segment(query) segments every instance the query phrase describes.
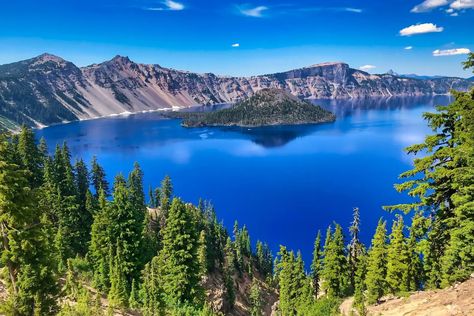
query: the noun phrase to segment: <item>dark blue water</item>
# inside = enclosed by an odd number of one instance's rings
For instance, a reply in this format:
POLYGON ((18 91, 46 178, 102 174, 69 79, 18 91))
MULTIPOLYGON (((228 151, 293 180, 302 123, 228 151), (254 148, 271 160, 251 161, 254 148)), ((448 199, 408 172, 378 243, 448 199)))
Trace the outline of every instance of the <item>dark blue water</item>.
POLYGON ((48 128, 38 131, 38 136, 44 136, 53 151, 55 144, 67 141, 74 157, 82 157, 88 162, 94 154, 105 168, 111 182, 114 175, 120 172, 128 174, 135 160, 139 162, 145 173, 145 189, 150 185, 157 186, 165 175, 170 175, 174 183, 175 193, 187 201, 196 203, 200 197, 210 200, 216 206, 217 214, 230 229, 235 219, 248 227, 254 242, 258 239, 267 241, 275 251, 281 243, 293 249, 301 249, 307 263, 311 257, 313 241, 318 229, 325 230, 334 220, 344 226, 347 237, 353 207, 361 208, 362 230, 361 235, 364 242, 369 243, 379 217, 393 218, 381 206, 409 201, 405 195, 397 193, 393 188, 399 174, 410 168, 412 159, 402 151, 408 145, 422 141, 429 130, 422 118, 422 112, 433 111, 434 105, 450 103, 448 98, 375 99, 352 101, 314 101, 337 114, 337 121, 333 124, 255 128, 206 128, 184 129, 178 120, 163 119, 158 113, 150 113, 78 122, 48 128))

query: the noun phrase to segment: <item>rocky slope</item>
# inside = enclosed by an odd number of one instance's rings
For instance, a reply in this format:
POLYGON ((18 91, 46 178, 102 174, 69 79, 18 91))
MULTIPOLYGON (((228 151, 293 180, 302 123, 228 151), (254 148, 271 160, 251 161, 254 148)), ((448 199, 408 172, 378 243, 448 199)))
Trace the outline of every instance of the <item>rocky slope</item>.
MULTIPOLYGON (((385 297, 382 303, 368 307, 367 315, 382 316, 395 316, 399 315, 416 316, 452 316, 457 315, 462 316, 474 315, 474 274, 470 279, 462 283, 459 283, 444 289, 438 290, 433 290, 416 292, 407 297, 385 297)), ((359 315, 356 311, 352 309, 352 298, 348 298, 342 303, 340 310, 342 315, 359 315)))
POLYGON ((210 73, 200 74, 166 68, 156 65, 134 63, 126 57, 116 56, 111 60, 81 68, 59 57, 48 54, 44 54, 28 60, 0 66, 0 126, 5 128, 13 124, 25 124, 36 127, 81 119, 86 119, 128 112, 148 111, 174 107, 185 107, 198 104, 212 104, 238 101, 251 96, 257 91, 266 88, 275 88, 282 89, 300 98, 349 98, 389 96, 409 96, 439 94, 446 94, 451 89, 466 90, 474 86, 474 82, 459 78, 439 78, 427 80, 404 78, 389 74, 373 75, 351 68, 346 63, 326 63, 274 74, 248 77, 232 77, 218 76, 210 73))

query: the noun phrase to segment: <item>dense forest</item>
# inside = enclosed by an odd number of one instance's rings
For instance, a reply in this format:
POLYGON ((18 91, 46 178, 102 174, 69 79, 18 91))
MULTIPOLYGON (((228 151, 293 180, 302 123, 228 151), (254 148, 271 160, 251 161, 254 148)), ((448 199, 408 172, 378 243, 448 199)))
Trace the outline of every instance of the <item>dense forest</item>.
MULTIPOLYGON (((274 257, 268 245, 259 241, 253 244, 247 229, 236 224, 231 234, 217 218, 212 205, 203 201, 196 206, 183 201, 174 194, 171 179, 167 176, 156 189, 151 189, 145 202, 142 171, 137 163, 128 176, 117 175, 112 184, 108 183, 104 170, 94 157, 89 168, 81 158, 72 163, 67 143, 57 147, 51 157, 44 140, 36 141, 33 131, 25 127, 17 134, 2 134, 0 141, 0 178, 1 280, 6 287, 7 295, 2 296, 1 312, 7 315, 103 315, 122 311, 136 315, 233 315, 243 281, 251 283, 246 294, 245 315, 268 315, 267 305, 272 304, 274 315, 336 315, 340 299, 353 295, 355 307, 360 315, 366 314, 366 306, 377 303, 386 294, 402 295, 418 290, 443 287, 468 278, 474 270, 474 90, 467 92, 454 92, 455 102, 423 115, 433 132, 421 143, 406 148, 409 154, 423 153, 414 159, 414 167, 400 176, 402 182, 396 185, 396 189, 413 197, 413 204, 386 206, 387 210, 399 214, 391 224, 381 218, 369 246, 359 241, 360 225, 359 209, 355 208, 352 222, 347 234, 337 222, 327 228, 324 239, 321 232, 315 232, 314 252, 310 271, 306 271, 301 254, 282 246, 274 257), (225 302, 217 308, 209 295, 210 287, 206 280, 218 274, 223 286, 225 302), (274 302, 269 300, 269 291, 278 294, 274 302), (409 228, 403 221, 411 217, 409 228)), ((474 67, 474 54, 464 65, 474 67)))
POLYGON ((319 106, 314 105, 305 100, 301 100, 287 92, 283 90, 266 88, 259 91, 252 96, 240 102, 238 102, 230 108, 207 112, 172 112, 164 114, 170 117, 183 118, 182 125, 186 127, 215 126, 236 126, 249 127, 273 125, 281 125, 312 124, 330 122, 335 121, 335 115, 319 106))

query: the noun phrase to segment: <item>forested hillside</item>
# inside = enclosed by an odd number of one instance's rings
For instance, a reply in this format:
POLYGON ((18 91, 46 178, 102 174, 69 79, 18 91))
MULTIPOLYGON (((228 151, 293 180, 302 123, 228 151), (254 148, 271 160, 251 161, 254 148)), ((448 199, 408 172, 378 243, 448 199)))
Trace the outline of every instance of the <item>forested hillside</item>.
MULTIPOLYGON (((171 180, 167 176, 158 188, 150 190, 149 201, 145 202, 142 172, 137 162, 127 177, 119 173, 112 184, 107 182, 104 170, 95 157, 89 167, 80 159, 73 162, 67 144, 57 147, 51 157, 43 139, 37 144, 32 130, 24 127, 18 135, 2 134, 0 141, 0 180, 1 278, 8 292, 1 305, 1 312, 7 315, 100 315, 121 311, 138 315, 304 315, 335 315, 342 298, 353 295, 355 307, 361 315, 366 314, 368 304, 377 304, 385 294, 403 294, 418 290, 446 287, 454 282, 466 280, 474 271, 474 91, 455 93, 456 100, 450 105, 437 108, 436 112, 424 115, 433 131, 422 144, 410 146, 407 153, 424 153, 414 159, 414 168, 400 175, 403 181, 395 188, 414 197, 414 203, 386 207, 388 211, 399 212, 396 220, 391 223, 380 220, 370 245, 364 245, 358 240, 361 227, 359 209, 354 208, 354 218, 347 232, 337 222, 327 228, 324 239, 321 232, 316 232, 311 271, 306 271, 301 254, 282 246, 275 258, 266 243, 252 241, 247 229, 236 224, 231 234, 218 219, 212 206, 204 201, 196 206, 181 200, 173 191, 171 180), (405 224, 407 217, 411 217, 411 226, 405 224)), ((473 54, 465 67, 474 67, 473 54)))

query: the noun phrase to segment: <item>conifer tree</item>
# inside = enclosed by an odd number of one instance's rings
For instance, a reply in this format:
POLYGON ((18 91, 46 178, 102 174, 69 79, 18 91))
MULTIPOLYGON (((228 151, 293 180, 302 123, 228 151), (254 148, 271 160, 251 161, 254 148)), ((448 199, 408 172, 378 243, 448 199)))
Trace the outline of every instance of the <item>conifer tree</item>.
POLYGON ((43 162, 43 157, 36 143, 34 132, 29 128, 25 126, 22 126, 18 138, 18 143, 17 148, 18 152, 22 165, 25 169, 29 171, 28 178, 30 184, 32 188, 38 188, 42 184, 43 180, 43 175, 41 170, 43 162))
POLYGON ((386 289, 386 280, 385 282, 386 274, 387 249, 386 238, 387 240, 386 231, 386 222, 380 219, 376 229, 376 231, 372 241, 371 247, 368 253, 367 264, 367 272, 365 282, 367 290, 367 302, 370 304, 376 303, 380 297, 382 297, 386 289))
POLYGON ((250 299, 251 304, 250 313, 251 316, 262 316, 263 314, 263 306, 262 298, 261 289, 258 283, 257 279, 253 278, 249 297, 250 299))
POLYGON ((386 276, 387 292, 394 294, 396 293, 408 291, 407 284, 407 280, 403 278, 408 275, 408 261, 407 250, 403 231, 404 227, 403 217, 398 216, 397 220, 393 222, 392 231, 389 238, 390 242, 387 253, 387 272, 386 276))
POLYGON ((346 255, 343 235, 341 226, 339 224, 335 224, 335 231, 332 237, 330 238, 324 251, 323 269, 321 274, 323 281, 322 285, 323 289, 329 297, 342 297, 347 294, 349 284, 346 255))
POLYGON ((173 188, 172 184, 171 179, 167 174, 164 179, 163 179, 161 183, 160 194, 160 205, 165 215, 165 217, 168 211, 172 200, 173 192, 173 188))
POLYGON ((234 248, 230 237, 227 237, 226 244, 224 250, 225 256, 223 276, 224 280, 224 284, 226 289, 226 299, 229 306, 232 309, 235 303, 235 286, 233 276, 235 272, 235 266, 236 258, 234 248))
POLYGON ((0 258, 1 264, 5 268, 7 285, 10 295, 7 302, 7 308, 14 315, 30 315, 34 313, 44 315, 52 315, 57 311, 56 296, 58 291, 53 258, 48 245, 50 238, 44 234, 47 230, 42 228, 42 224, 38 206, 36 192, 29 184, 30 171, 22 168, 18 163, 18 154, 11 141, 4 135, 0 135, 0 207, 1 211, 0 218, 0 231, 2 235, 2 240, 0 247, 2 254, 0 258))
POLYGON ((141 310, 144 316, 159 316, 164 315, 165 311, 163 299, 162 295, 163 293, 161 281, 159 274, 160 267, 159 266, 159 259, 156 255, 151 261, 152 262, 146 264, 142 272, 142 283, 141 283, 139 296, 142 307, 141 310))
POLYGON ((367 272, 367 255, 363 252, 359 257, 359 261, 357 266, 357 270, 355 274, 354 295, 353 307, 357 310, 360 316, 364 316, 367 314, 365 292, 367 288, 365 283, 365 279, 367 272))
POLYGON ((350 273, 350 277, 351 293, 355 288, 355 275, 358 268, 357 266, 359 261, 359 257, 361 256, 364 251, 364 247, 359 238, 360 228, 360 213, 359 208, 355 207, 353 211, 353 220, 349 229, 351 237, 351 240, 348 247, 349 248, 348 255, 348 265, 350 273))
POLYGON ((103 291, 107 291, 110 285, 109 274, 110 270, 109 263, 109 256, 111 245, 111 237, 110 230, 112 223, 112 219, 110 216, 110 208, 105 196, 105 192, 101 189, 100 190, 98 205, 98 211, 94 216, 94 220, 91 229, 91 241, 88 256, 93 268, 94 274, 94 286, 103 291))
POLYGON ((322 268, 322 260, 321 237, 321 232, 318 230, 317 236, 314 243, 313 256, 313 258, 311 266, 311 273, 313 290, 313 294, 316 299, 318 297, 320 285, 322 268))
POLYGON ((174 198, 170 208, 165 226, 163 230, 163 235, 162 248, 159 253, 160 269, 160 273, 163 283, 163 289, 169 303, 173 305, 179 305, 183 303, 193 303, 200 304, 202 297, 202 291, 199 284, 200 278, 200 267, 197 258, 198 246, 198 233, 195 228, 189 208, 178 198, 174 198))
POLYGON ((205 230, 202 230, 199 236, 198 260, 200 267, 200 275, 202 276, 206 275, 207 271, 207 241, 206 234, 205 230))
POLYGON ((97 156, 93 156, 91 164, 92 164, 91 171, 91 178, 93 186, 95 190, 95 194, 96 198, 98 198, 101 191, 102 190, 105 194, 106 197, 109 196, 109 184, 107 180, 106 179, 105 171, 104 170, 99 164, 96 157, 97 156))
POLYGON ((123 257, 120 243, 117 243, 115 255, 111 253, 110 264, 111 269, 110 276, 110 284, 111 284, 109 293, 108 298, 112 306, 117 307, 126 307, 128 303, 129 297, 129 286, 126 278, 126 274, 125 270, 126 266, 122 260, 123 257))

